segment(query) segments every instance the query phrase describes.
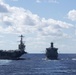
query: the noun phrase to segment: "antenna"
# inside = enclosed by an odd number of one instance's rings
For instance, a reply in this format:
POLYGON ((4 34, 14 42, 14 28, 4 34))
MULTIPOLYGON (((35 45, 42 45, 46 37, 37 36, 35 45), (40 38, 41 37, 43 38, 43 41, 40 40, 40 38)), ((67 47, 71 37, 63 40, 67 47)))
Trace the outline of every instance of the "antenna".
POLYGON ((22 38, 25 36, 21 35, 22 36, 18 36, 22 38))
POLYGON ((18 37, 22 37, 21 38, 20 42, 23 43, 23 37, 25 36, 22 35, 18 37))

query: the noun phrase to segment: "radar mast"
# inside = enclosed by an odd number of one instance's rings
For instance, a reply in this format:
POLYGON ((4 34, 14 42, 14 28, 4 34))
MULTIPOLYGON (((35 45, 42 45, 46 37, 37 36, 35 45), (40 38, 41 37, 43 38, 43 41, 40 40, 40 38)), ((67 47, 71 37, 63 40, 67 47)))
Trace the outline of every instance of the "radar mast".
POLYGON ((25 36, 21 35, 20 37, 21 37, 20 41, 19 48, 20 51, 24 51, 25 50, 25 46, 23 42, 23 37, 25 36))
POLYGON ((23 44, 23 37, 25 36, 21 35, 20 38, 21 36, 20 44, 23 44))

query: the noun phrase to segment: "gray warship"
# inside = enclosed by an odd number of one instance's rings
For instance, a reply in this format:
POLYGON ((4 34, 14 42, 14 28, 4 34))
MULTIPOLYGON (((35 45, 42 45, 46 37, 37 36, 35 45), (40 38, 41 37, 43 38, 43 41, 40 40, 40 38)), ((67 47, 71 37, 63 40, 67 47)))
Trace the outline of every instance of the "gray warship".
POLYGON ((58 48, 56 48, 53 46, 53 42, 51 42, 51 47, 47 48, 46 49, 46 55, 47 59, 56 60, 58 59, 58 51, 57 53, 58 48))
POLYGON ((23 35, 19 36, 21 37, 20 42, 19 46, 18 44, 18 49, 16 50, 7 50, 9 51, 4 50, 0 50, 0 59, 19 59, 22 55, 28 53, 26 52, 25 51, 25 46, 23 42, 23 35))

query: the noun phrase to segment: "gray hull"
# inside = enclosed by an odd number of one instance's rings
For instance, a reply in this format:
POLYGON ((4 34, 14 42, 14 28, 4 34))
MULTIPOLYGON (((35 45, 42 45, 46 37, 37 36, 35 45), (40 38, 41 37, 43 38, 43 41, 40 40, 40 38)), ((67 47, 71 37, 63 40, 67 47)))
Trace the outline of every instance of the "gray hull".
POLYGON ((55 48, 53 45, 53 43, 51 43, 51 47, 47 48, 46 49, 46 57, 49 59, 53 60, 57 60, 58 58, 58 51, 57 53, 58 48, 55 48))
POLYGON ((0 51, 0 59, 18 59, 26 52, 16 51, 11 51, 13 52, 7 51, 9 52, 4 51, 0 51))
POLYGON ((58 55, 57 51, 55 51, 49 50, 51 51, 46 51, 46 57, 49 59, 53 60, 57 60, 58 59, 58 55))

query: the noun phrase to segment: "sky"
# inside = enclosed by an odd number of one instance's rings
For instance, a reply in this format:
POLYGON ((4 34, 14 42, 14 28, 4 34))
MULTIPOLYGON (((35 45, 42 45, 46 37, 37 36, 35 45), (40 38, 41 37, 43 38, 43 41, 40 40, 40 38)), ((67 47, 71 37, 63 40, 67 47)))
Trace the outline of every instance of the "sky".
POLYGON ((26 46, 26 51, 29 53, 44 53, 46 52, 46 48, 50 47, 50 43, 52 42, 54 43, 54 47, 58 48, 58 53, 76 53, 76 0, 0 0, 0 49, 9 50, 13 50, 18 49, 18 45, 19 43, 20 37, 19 37, 21 34, 25 36, 24 37, 23 40, 26 46))

